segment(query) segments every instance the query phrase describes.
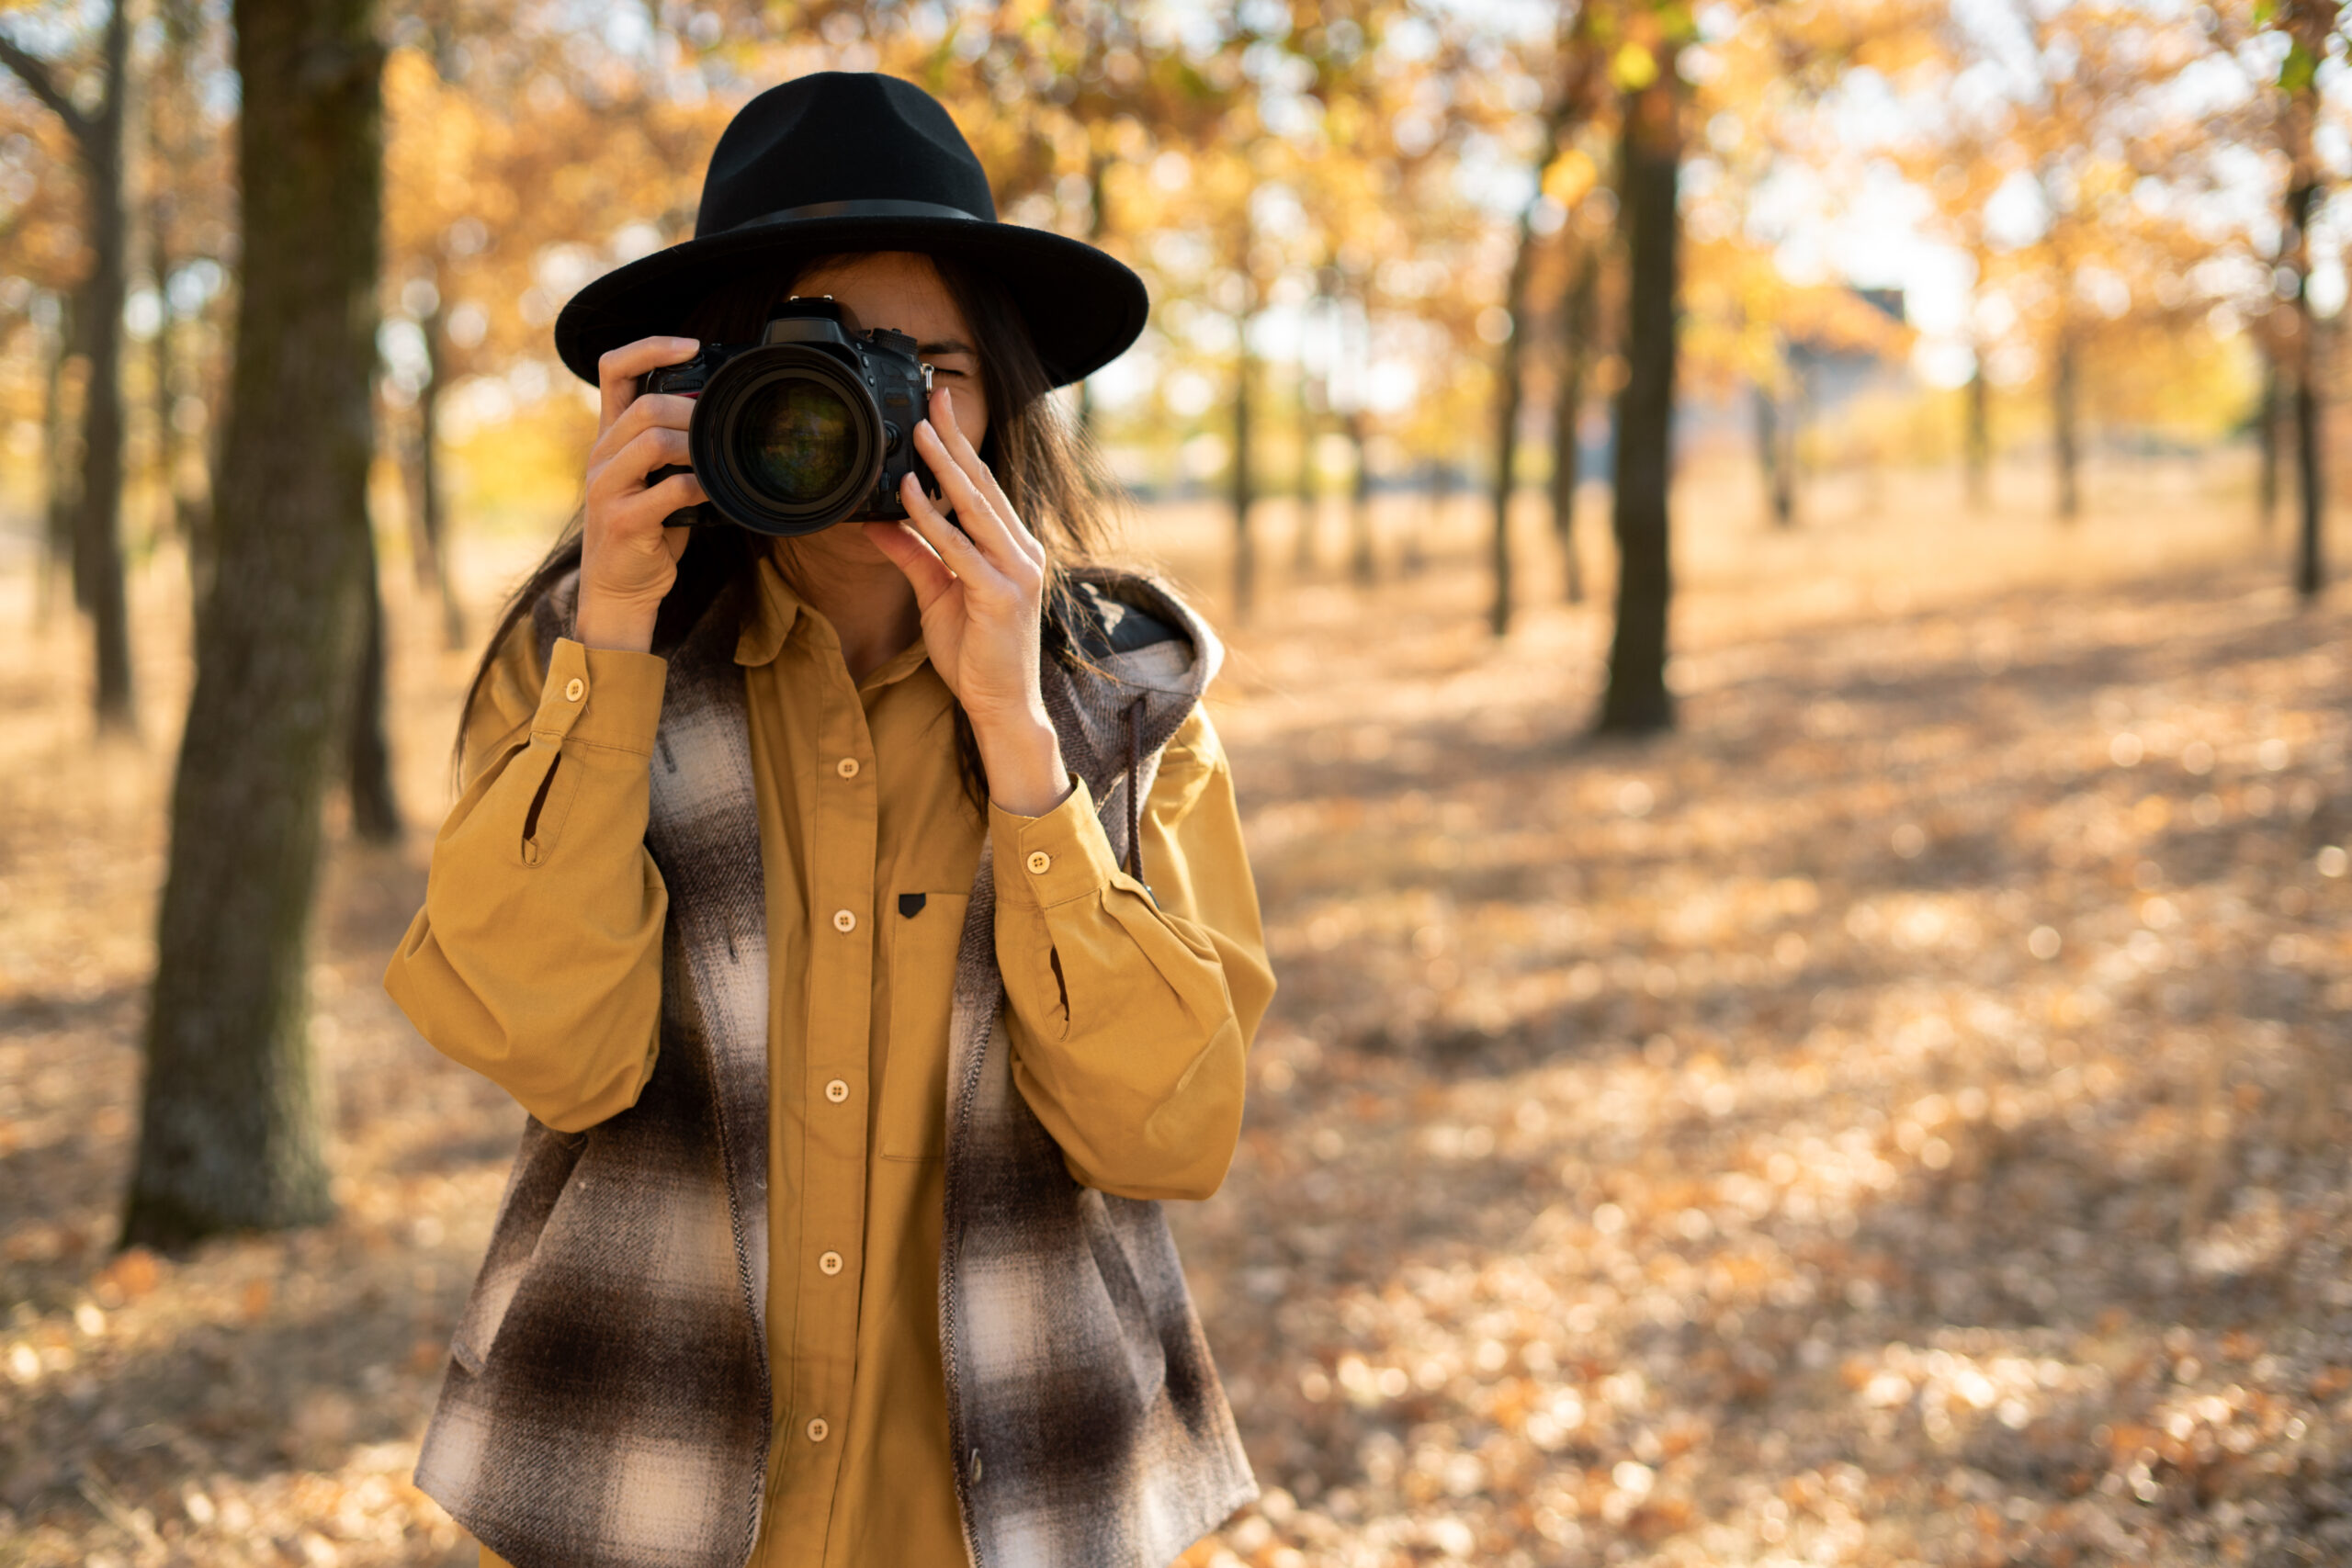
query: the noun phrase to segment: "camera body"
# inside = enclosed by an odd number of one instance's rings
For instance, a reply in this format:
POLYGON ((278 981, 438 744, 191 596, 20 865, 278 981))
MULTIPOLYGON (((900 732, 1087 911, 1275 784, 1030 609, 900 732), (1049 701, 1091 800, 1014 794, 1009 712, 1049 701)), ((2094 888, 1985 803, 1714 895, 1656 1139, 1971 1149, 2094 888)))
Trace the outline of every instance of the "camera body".
MULTIPOLYGON (((711 501, 671 513, 665 526, 705 525, 725 522, 775 536, 806 536, 847 519, 903 520, 899 483, 911 471, 930 495, 938 493, 932 474, 914 451, 913 426, 924 416, 932 370, 919 359, 916 339, 887 327, 862 333, 853 313, 830 298, 794 298, 773 309, 758 344, 707 344, 694 359, 651 371, 639 380, 639 392, 684 395, 697 400, 688 430, 691 464, 711 501)), ((650 475, 649 483, 685 470, 671 466, 650 475)))

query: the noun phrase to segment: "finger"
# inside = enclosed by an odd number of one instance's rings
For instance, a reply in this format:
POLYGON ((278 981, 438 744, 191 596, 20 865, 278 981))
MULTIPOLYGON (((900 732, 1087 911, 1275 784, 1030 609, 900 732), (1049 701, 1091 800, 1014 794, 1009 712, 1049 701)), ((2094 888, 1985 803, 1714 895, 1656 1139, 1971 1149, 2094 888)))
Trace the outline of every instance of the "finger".
POLYGON ((687 433, 665 426, 654 426, 639 432, 592 474, 587 487, 592 497, 618 500, 647 489, 647 480, 653 470, 665 466, 686 464, 690 454, 687 433))
POLYGON ((600 432, 609 427, 637 396, 637 380, 651 369, 690 360, 701 347, 696 339, 674 336, 646 337, 603 354, 597 361, 601 407, 600 432))
POLYGON ((705 502, 707 498, 695 475, 676 475, 614 505, 605 513, 605 537, 624 538, 640 547, 657 536, 674 559, 684 550, 691 534, 690 527, 669 527, 667 521, 674 512, 705 502))
POLYGON ((916 425, 917 449, 924 456, 971 541, 1000 572, 1029 571, 1035 564, 1015 539, 993 503, 964 468, 955 461, 940 433, 926 419, 916 425))
POLYGON ((641 504, 660 518, 666 519, 673 512, 707 502, 708 496, 696 475, 690 472, 673 476, 647 488, 636 504, 641 504))
POLYGON ((947 445, 947 449, 956 467, 967 474, 987 498, 1017 543, 1041 567, 1046 559, 1043 547, 1023 523, 999 481, 960 427, 952 393, 944 387, 935 389, 932 395, 933 423, 947 445))
POLYGON ((927 612, 938 598, 955 586, 958 579, 921 535, 903 522, 876 522, 864 524, 869 540, 905 574, 916 595, 919 611, 927 612))
POLYGON ((948 567, 959 576, 983 579, 992 585, 1002 585, 1003 573, 965 530, 957 527, 929 498, 910 473, 901 479, 900 495, 908 513, 908 522, 948 567))
POLYGON ((600 430, 609 427, 637 397, 637 381, 650 370, 691 359, 699 349, 698 340, 684 337, 657 336, 639 340, 599 356, 598 372, 601 411, 600 430))
POLYGON ((649 394, 639 397, 600 434, 591 452, 591 466, 608 460, 611 456, 645 429, 660 427, 684 431, 689 428, 695 400, 678 394, 649 394))
POLYGON ((697 478, 690 473, 673 476, 648 489, 637 503, 651 513, 660 525, 660 538, 673 563, 681 558, 691 540, 693 529, 686 526, 669 527, 667 520, 673 513, 708 500, 697 478))

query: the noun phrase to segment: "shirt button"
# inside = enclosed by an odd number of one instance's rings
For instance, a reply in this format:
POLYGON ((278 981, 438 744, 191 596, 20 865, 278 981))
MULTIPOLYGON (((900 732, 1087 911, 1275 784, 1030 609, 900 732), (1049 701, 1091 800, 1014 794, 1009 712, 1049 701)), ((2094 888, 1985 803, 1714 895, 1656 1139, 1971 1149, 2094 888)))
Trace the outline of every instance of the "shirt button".
POLYGON ((836 911, 832 918, 832 922, 836 930, 843 933, 854 931, 857 922, 855 914, 851 910, 844 908, 836 911))
POLYGON ((837 773, 843 779, 854 778, 860 771, 861 765, 857 758, 852 757, 843 757, 837 762, 837 773))
POLYGON ((573 677, 567 683, 563 693, 567 700, 575 703, 581 701, 586 692, 586 682, 579 677, 573 677))
POLYGON ((829 1424, 821 1417, 812 1417, 807 1424, 805 1430, 808 1439, 813 1443, 823 1443, 831 1433, 829 1424))
POLYGON ((825 1098, 833 1104, 840 1104, 845 1101, 849 1095, 849 1087, 843 1079, 836 1078, 828 1082, 824 1089, 825 1098))
POLYGON ((839 1275, 844 1265, 844 1260, 840 1253, 829 1250, 821 1255, 819 1260, 819 1265, 821 1272, 828 1276, 839 1275))
POLYGON ((1046 852, 1037 851, 1032 852, 1026 859, 1027 869, 1034 874, 1043 874, 1048 871, 1052 863, 1052 858, 1046 852))

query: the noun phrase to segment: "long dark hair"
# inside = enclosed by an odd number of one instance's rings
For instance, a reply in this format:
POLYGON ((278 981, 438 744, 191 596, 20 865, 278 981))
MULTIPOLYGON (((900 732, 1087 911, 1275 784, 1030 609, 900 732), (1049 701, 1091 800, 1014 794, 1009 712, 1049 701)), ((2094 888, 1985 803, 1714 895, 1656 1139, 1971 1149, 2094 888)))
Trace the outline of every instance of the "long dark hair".
MULTIPOLYGON (((990 419, 979 453, 1019 514, 1048 551, 1046 613, 1050 631, 1058 625, 1065 569, 1103 558, 1117 494, 1091 443, 1056 400, 1026 321, 1000 282, 946 254, 931 259, 972 333, 990 419)), ((695 530, 677 565, 677 579, 659 611, 652 642, 657 650, 677 646, 719 597, 756 565, 759 539, 744 528, 718 526, 695 530)), ((747 275, 713 290, 682 314, 677 331, 705 344, 756 342, 773 307, 787 299, 798 278, 855 258, 833 254, 807 257, 765 276, 747 275)), ((575 512, 547 556, 508 599, 467 691, 453 760, 462 764, 466 722, 506 640, 560 581, 582 565, 583 512, 575 512)), ((967 721, 959 705, 955 715, 958 752, 967 788, 976 805, 986 802, 986 784, 967 721)))

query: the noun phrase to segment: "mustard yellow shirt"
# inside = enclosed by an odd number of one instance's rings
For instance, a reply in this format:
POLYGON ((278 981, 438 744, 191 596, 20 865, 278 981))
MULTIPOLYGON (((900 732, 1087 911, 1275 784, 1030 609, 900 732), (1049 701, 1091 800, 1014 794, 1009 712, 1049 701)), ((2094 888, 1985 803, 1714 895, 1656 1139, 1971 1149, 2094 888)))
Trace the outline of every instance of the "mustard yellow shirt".
MULTIPOLYGON (((958 935, 984 842, 995 858, 997 942, 1018 1086, 1080 1181, 1128 1197, 1198 1199, 1219 1186, 1238 1134, 1247 1046, 1273 989, 1227 763, 1206 714, 1195 712, 1169 746, 1140 824, 1147 891, 1116 866, 1084 784, 1039 818, 974 807, 958 777, 951 697, 919 643, 853 684, 833 630, 763 558, 736 659, 743 666, 768 908, 771 1093, 768 1328, 776 1420, 758 1568, 909 1568, 966 1560, 952 1474, 937 1322, 948 1010, 958 935)), ((665 660, 559 640, 543 672, 526 625, 503 647, 468 725, 464 790, 435 844, 426 899, 390 964, 386 987, 432 1045, 495 1080, 550 1128, 579 1131, 631 1106, 656 1060, 666 888, 643 843, 665 660), (578 705, 568 732, 537 718, 578 705)))

